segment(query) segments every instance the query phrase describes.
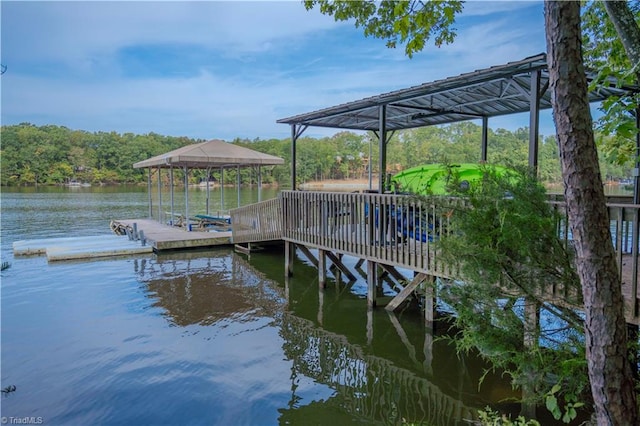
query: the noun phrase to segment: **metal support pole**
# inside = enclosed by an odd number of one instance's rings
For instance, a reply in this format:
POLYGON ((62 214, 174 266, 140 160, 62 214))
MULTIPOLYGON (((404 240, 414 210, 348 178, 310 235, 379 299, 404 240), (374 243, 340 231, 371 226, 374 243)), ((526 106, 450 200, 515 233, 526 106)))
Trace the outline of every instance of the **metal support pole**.
POLYGON ((539 70, 531 73, 530 101, 529 150, 529 166, 537 175, 538 159, 539 118, 540 94, 540 83, 541 71, 539 70))
POLYGON ((486 117, 482 117, 482 129, 481 152, 481 162, 486 163, 487 161, 488 134, 488 117, 484 116, 486 117))
POLYGON ((296 125, 292 123, 291 128, 291 137, 292 141, 291 152, 291 188, 294 192, 296 189, 296 178, 297 180, 296 171, 296 148, 297 138, 296 125))
POLYGON ((206 170, 206 214, 209 215, 210 213, 210 175, 211 169, 209 166, 206 170))
POLYGON ((386 168, 386 138, 387 134, 386 125, 386 105, 380 105, 379 110, 379 177, 378 181, 379 181, 378 193, 384 193, 385 188, 386 168))
POLYGON ((189 225, 189 221, 188 190, 188 167, 184 166, 184 181, 185 203, 185 222, 186 230, 189 231, 190 229, 189 225))
POLYGON ((262 183, 261 166, 258 166, 258 202, 261 202, 262 200, 262 183))
POLYGON ((161 223, 163 222, 162 217, 162 194, 161 173, 161 169, 159 165, 157 169, 158 177, 158 181, 157 185, 158 191, 158 222, 161 223))
POLYGON ((372 191, 372 156, 373 154, 372 149, 372 145, 373 141, 371 137, 369 137, 369 145, 368 166, 368 187, 369 191, 372 191))
POLYGON ((237 207, 240 207, 241 205, 240 187, 241 183, 240 168, 239 164, 237 167, 237 207))
POLYGON ((170 166, 170 189, 171 209, 171 220, 172 226, 174 223, 174 218, 175 220, 174 211, 174 173, 173 166, 170 166))
POLYGON ((221 213, 222 215, 225 210, 224 190, 224 168, 221 168, 221 172, 220 185, 221 191, 220 210, 220 215, 221 213))
POLYGON ((152 169, 150 166, 148 169, 148 180, 147 184, 148 188, 148 215, 149 219, 152 219, 152 207, 153 209, 152 202, 152 190, 151 177, 152 169))

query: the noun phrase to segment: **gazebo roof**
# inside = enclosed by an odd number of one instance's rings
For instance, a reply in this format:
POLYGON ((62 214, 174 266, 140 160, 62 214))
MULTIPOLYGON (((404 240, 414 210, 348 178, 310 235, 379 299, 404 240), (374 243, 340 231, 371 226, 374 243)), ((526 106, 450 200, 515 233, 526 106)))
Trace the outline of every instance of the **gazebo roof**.
POLYGON ((222 168, 255 166, 278 165, 285 164, 282 158, 256 151, 219 140, 209 140, 211 141, 188 145, 166 153, 155 156, 143 161, 138 162, 133 165, 134 168, 159 167, 164 168, 174 167, 207 168, 211 167, 222 168))
MULTIPOLYGON (((484 117, 490 117, 525 112, 531 110, 531 74, 540 70, 540 109, 551 109, 551 95, 548 89, 549 77, 547 67, 546 54, 542 53, 525 59, 467 73, 331 107, 278 120, 277 122, 295 125, 377 131, 380 127, 380 106, 386 105, 386 129, 396 130, 455 122, 484 117)), ((620 95, 640 91, 639 87, 617 87, 614 82, 608 85, 600 87, 589 94, 590 102, 601 101, 613 95, 620 95)), ((596 74, 587 73, 588 81, 592 80, 596 74)))

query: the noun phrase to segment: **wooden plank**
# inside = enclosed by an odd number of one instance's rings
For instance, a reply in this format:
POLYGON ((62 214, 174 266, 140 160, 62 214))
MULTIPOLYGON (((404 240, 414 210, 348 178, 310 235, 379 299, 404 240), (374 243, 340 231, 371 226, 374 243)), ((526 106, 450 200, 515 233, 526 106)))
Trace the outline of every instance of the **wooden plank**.
POLYGON ((348 277, 350 281, 353 281, 357 279, 355 275, 348 269, 334 253, 328 251, 327 250, 326 255, 332 262, 335 265, 348 277))
POLYGON ((188 231, 184 229, 170 226, 162 224, 154 220, 146 219, 133 219, 129 220, 120 220, 114 221, 114 223, 132 227, 135 222, 139 231, 143 231, 145 236, 150 242, 155 250, 159 251, 168 250, 213 247, 211 246, 232 245, 231 232, 229 231, 222 232, 214 231, 208 232, 188 231))
POLYGON ((429 275, 421 273, 416 275, 416 276, 409 285, 405 286, 405 288, 392 299, 385 307, 386 310, 391 311, 395 310, 417 287, 420 284, 424 281, 429 278, 429 275))

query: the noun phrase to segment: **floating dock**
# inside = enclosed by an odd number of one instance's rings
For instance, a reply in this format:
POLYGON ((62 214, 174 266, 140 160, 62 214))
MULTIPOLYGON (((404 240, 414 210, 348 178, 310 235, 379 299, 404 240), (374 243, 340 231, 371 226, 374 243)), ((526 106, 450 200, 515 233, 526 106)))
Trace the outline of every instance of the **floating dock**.
POLYGON ((135 241, 129 240, 126 236, 110 235, 100 235, 96 236, 55 238, 17 241, 13 243, 14 256, 37 255, 45 255, 49 261, 71 260, 96 258, 116 256, 149 253, 153 252, 153 247, 149 245, 142 245, 141 241, 135 241))
POLYGON ((140 254, 171 250, 202 248, 224 245, 232 245, 232 231, 188 231, 184 229, 161 224, 155 221, 147 219, 134 219, 132 220, 116 220, 111 223, 112 230, 126 231, 126 235, 111 234, 91 236, 38 239, 17 241, 13 243, 13 251, 15 256, 46 255, 48 261, 74 260, 140 254))

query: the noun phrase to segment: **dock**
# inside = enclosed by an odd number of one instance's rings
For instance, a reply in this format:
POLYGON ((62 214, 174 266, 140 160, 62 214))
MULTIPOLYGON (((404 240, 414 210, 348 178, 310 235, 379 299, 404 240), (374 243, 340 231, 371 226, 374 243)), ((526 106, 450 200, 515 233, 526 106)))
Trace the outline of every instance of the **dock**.
POLYGON ((141 254, 172 250, 204 248, 232 244, 232 231, 189 231, 185 229, 162 224, 150 219, 132 219, 130 220, 114 220, 111 224, 112 230, 130 230, 122 235, 116 233, 104 235, 24 240, 13 242, 13 251, 15 256, 45 255, 48 261, 79 260, 141 254))
POLYGON ((139 241, 134 241, 130 240, 125 236, 113 235, 104 235, 80 237, 71 237, 25 240, 13 242, 14 256, 45 255, 48 261, 55 261, 102 258, 116 256, 141 254, 153 252, 153 248, 149 245, 144 245, 139 241))
POLYGON ((114 220, 111 225, 112 229, 119 227, 133 229, 135 224, 137 231, 142 233, 152 247, 154 251, 189 249, 204 248, 223 245, 232 245, 232 232, 227 230, 221 231, 212 230, 208 231, 189 231, 184 228, 167 225, 163 224, 151 219, 132 219, 130 220, 114 220))

